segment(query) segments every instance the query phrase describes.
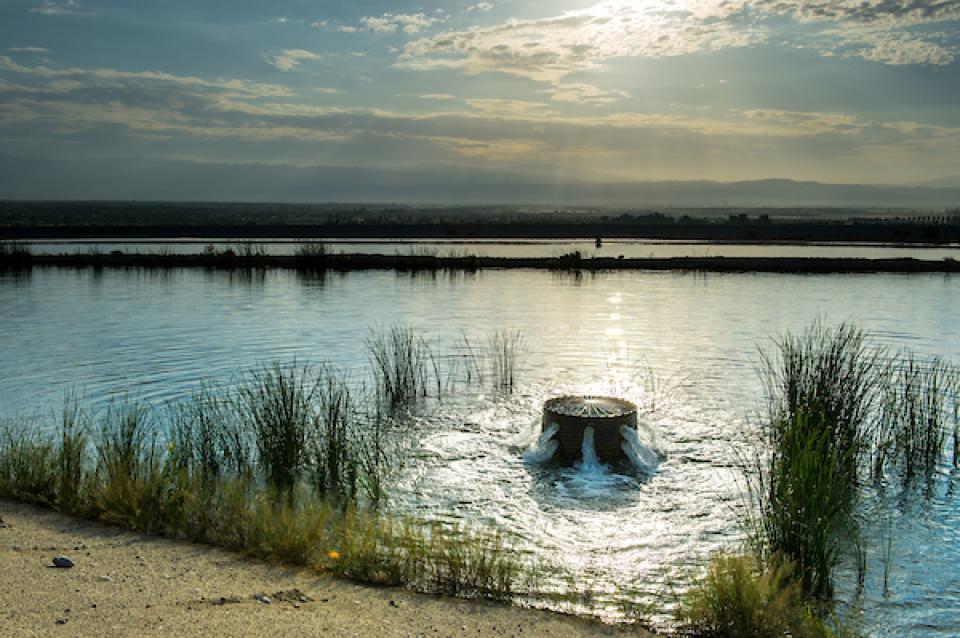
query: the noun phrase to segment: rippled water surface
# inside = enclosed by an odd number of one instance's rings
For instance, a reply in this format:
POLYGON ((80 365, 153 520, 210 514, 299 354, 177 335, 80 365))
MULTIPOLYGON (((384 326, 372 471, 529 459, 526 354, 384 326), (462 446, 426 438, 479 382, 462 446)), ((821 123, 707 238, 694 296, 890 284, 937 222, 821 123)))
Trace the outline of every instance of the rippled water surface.
MULTIPOLYGON (((287 271, 254 272, 35 269, 27 274, 0 274, 0 416, 44 419, 57 410, 67 389, 75 388, 95 410, 124 392, 159 402, 186 396, 203 381, 227 382, 259 362, 298 360, 335 363, 362 378, 368 366, 366 342, 372 330, 395 324, 414 325, 445 357, 465 334, 480 343, 496 329, 522 329, 528 346, 515 392, 507 396, 483 385, 467 386, 420 418, 417 440, 394 490, 393 505, 425 516, 495 524, 515 534, 546 563, 564 568, 595 593, 585 606, 613 618, 619 612, 604 603, 618 592, 636 591, 640 597, 661 594, 712 551, 742 539, 737 519, 741 501, 735 475, 736 446, 749 440, 760 405, 758 350, 783 331, 800 329, 819 315, 833 321, 852 319, 882 342, 960 361, 960 281, 945 275, 833 275, 701 274, 625 272, 579 277, 518 269, 431 277, 372 271, 316 277, 287 271), (541 464, 536 453, 540 409, 545 398, 564 393, 617 394, 640 404, 643 442, 664 456, 649 456, 649 473, 588 466, 559 469, 541 464)), ((886 507, 882 526, 868 532, 870 555, 879 556, 884 525, 895 530, 889 596, 882 596, 882 567, 875 567, 868 576, 865 623, 873 635, 952 635, 960 628, 960 495, 952 494, 953 479, 945 476, 927 507, 886 507)))

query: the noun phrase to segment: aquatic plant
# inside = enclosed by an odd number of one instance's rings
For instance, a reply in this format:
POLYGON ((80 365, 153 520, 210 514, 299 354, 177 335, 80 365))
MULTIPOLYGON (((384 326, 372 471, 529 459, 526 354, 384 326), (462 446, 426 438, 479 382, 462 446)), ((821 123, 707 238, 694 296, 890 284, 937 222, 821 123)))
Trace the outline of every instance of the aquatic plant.
POLYGON ((73 508, 80 502, 88 447, 88 433, 89 425, 86 415, 81 408, 78 398, 69 391, 65 396, 61 416, 59 445, 57 449, 57 480, 56 503, 65 508, 73 508))
POLYGON ((491 335, 488 342, 488 356, 491 366, 491 375, 494 385, 503 389, 512 389, 515 384, 519 362, 526 350, 526 344, 522 332, 518 330, 500 330, 491 335))
POLYGON ((957 409, 958 370, 938 357, 924 362, 911 353, 904 353, 892 359, 884 372, 884 393, 878 430, 873 455, 872 471, 875 479, 880 480, 891 471, 898 471, 904 483, 908 484, 920 477, 928 479, 935 473, 939 464, 944 461, 948 439, 953 435, 953 456, 956 463, 958 422, 957 409))
POLYGON ((265 477, 272 486, 282 491, 288 491, 294 487, 306 462, 308 435, 314 419, 313 403, 318 390, 318 380, 310 366, 299 366, 296 362, 286 365, 275 363, 251 371, 237 389, 237 407, 242 418, 251 429, 258 452, 258 459, 265 477))
POLYGON ((331 254, 328 246, 325 242, 313 241, 299 243, 294 253, 297 258, 312 261, 321 261, 331 254))
POLYGON ((792 562, 775 555, 765 564, 752 555, 717 554, 712 558, 703 577, 697 580, 683 598, 677 612, 677 617, 687 634, 707 638, 779 638, 787 635, 796 638, 825 638, 837 635, 815 612, 808 603, 792 562))
MULTIPOLYGON (((164 445, 154 414, 146 403, 126 400, 114 404, 93 433, 94 464, 56 461, 75 457, 83 441, 77 436, 80 420, 72 405, 66 406, 62 432, 45 434, 10 423, 0 431, 0 497, 52 506, 66 513, 110 522, 127 528, 219 545, 258 557, 302 565, 362 581, 403 586, 422 591, 505 599, 524 585, 528 564, 501 535, 467 527, 442 525, 375 511, 347 494, 348 502, 329 498, 329 484, 322 493, 306 482, 281 490, 265 479, 276 469, 262 464, 263 473, 257 477, 235 473, 232 463, 212 463, 205 455, 225 452, 213 439, 203 442, 190 441, 200 430, 180 427, 164 445), (65 484, 76 485, 76 492, 57 489, 65 484)), ((272 415, 279 404, 299 410, 301 367, 259 368, 240 392, 248 404, 240 407, 268 424, 277 424, 272 415)), ((331 388, 318 390, 338 427, 348 401, 338 380, 331 388)), ((336 463, 354 463, 347 448, 321 447, 320 452, 341 454, 336 463)), ((207 395, 204 407, 177 412, 180 418, 211 410, 207 395)), ((336 475, 327 467, 325 477, 336 475)))
POLYGON ((846 323, 830 329, 817 321, 797 336, 788 334, 776 342, 776 355, 762 355, 768 413, 761 427, 762 445, 754 453, 747 475, 747 491, 753 505, 747 526, 762 557, 780 554, 795 562, 804 591, 819 597, 830 598, 833 588, 833 572, 847 548, 855 545, 858 533, 855 509, 861 460, 869 454, 874 424, 873 418, 880 394, 878 351, 867 346, 865 333, 846 323))
POLYGON ((411 328, 402 326, 393 326, 385 332, 374 333, 367 341, 377 387, 384 397, 393 405, 404 404, 427 396, 430 388, 435 388, 438 398, 442 391, 442 384, 438 370, 438 362, 427 341, 411 328))
MULTIPOLYGON (((764 557, 778 552, 795 561, 803 588, 814 596, 831 597, 834 570, 845 554, 859 552, 858 508, 862 482, 870 476, 881 488, 896 476, 906 485, 921 475, 929 480, 948 457, 947 444, 952 423, 955 445, 957 426, 957 368, 938 359, 924 362, 909 352, 893 354, 869 345, 866 333, 847 323, 831 328, 817 321, 798 335, 787 335, 777 341, 775 354, 763 356, 768 411, 761 428, 761 444, 747 464, 747 491, 753 506, 748 525, 756 545, 764 557)), ((866 568, 862 555, 857 564, 861 577, 866 568)))
POLYGON ((232 253, 243 260, 248 260, 263 257, 267 255, 267 250, 264 244, 247 241, 234 244, 231 250, 232 253))

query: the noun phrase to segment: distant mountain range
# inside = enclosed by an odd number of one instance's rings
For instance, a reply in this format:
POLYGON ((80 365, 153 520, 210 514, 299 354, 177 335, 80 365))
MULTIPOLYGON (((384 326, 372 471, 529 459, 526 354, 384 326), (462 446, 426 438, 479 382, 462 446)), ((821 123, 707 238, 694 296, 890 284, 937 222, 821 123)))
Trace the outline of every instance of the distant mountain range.
POLYGON ((686 181, 657 182, 593 181, 587 178, 554 180, 538 172, 479 170, 459 167, 417 166, 404 169, 209 163, 187 161, 111 159, 58 160, 0 155, 0 199, 282 202, 366 202, 420 204, 532 205, 636 207, 851 207, 936 209, 960 207, 960 178, 912 186, 892 186, 806 182, 781 179, 733 182, 686 181))

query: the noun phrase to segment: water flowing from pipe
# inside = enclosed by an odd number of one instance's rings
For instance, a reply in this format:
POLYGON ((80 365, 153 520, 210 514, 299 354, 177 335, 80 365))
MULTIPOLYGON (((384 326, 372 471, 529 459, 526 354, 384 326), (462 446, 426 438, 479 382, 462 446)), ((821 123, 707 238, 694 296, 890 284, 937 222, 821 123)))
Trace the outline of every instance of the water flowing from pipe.
POLYGON ((663 454, 657 450, 654 446, 643 441, 638 430, 627 426, 622 426, 619 431, 623 439, 621 448, 637 471, 647 474, 653 474, 663 458, 663 454))
POLYGON ((552 459, 558 448, 558 443, 553 437, 559 431, 559 426, 555 423, 550 423, 547 427, 524 453, 524 459, 528 462, 536 464, 543 464, 548 462, 552 459))

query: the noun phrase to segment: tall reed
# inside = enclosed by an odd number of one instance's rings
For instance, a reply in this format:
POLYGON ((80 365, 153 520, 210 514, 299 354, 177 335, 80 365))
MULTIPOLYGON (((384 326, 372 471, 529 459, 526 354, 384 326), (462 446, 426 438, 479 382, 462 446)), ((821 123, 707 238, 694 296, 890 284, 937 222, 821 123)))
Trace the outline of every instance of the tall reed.
POLYGON ((526 350, 525 338, 520 330, 501 330, 491 335, 488 342, 488 350, 491 367, 491 374, 494 384, 503 389, 512 389, 515 384, 519 363, 526 350))
POLYGON ((326 243, 317 241, 301 242, 295 250, 294 255, 298 258, 310 261, 321 261, 330 255, 330 251, 326 243))
POLYGON ((237 407, 241 417, 251 429, 257 449, 260 466, 268 482, 280 491, 289 491, 295 486, 307 461, 307 446, 309 433, 314 419, 314 401, 320 384, 310 366, 299 366, 296 362, 286 365, 276 363, 253 370, 237 390, 237 407))
POLYGON ((941 360, 922 361, 908 351, 890 356, 886 350, 869 346, 864 332, 847 323, 831 328, 817 321, 798 335, 787 335, 776 342, 775 353, 763 355, 768 410, 762 428, 762 444, 749 464, 747 487, 755 512, 750 524, 757 543, 766 554, 780 553, 795 561, 805 590, 822 598, 832 595, 832 573, 846 551, 859 546, 857 511, 862 482, 871 476, 881 487, 896 476, 907 485, 917 476, 931 478, 948 457, 948 442, 952 427, 956 442, 958 368, 941 360))
POLYGON ((776 342, 776 353, 762 355, 768 412, 762 428, 763 445, 753 461, 753 471, 748 476, 748 493, 754 505, 755 517, 751 524, 756 541, 765 556, 781 554, 795 562, 804 591, 823 598, 832 595, 834 570, 843 555, 843 550, 855 543, 857 536, 855 509, 861 461, 869 453, 874 427, 874 413, 880 397, 879 373, 881 369, 878 351, 867 346, 865 333, 848 323, 831 328, 817 321, 797 336, 788 334, 776 342))
POLYGON ((435 388, 437 395, 442 394, 442 383, 439 373, 437 360, 428 343, 410 327, 394 326, 385 332, 373 334, 367 341, 377 386, 384 397, 393 405, 409 403, 427 396, 431 388, 435 388))
MULTIPOLYGON (((356 482, 367 460, 352 456, 356 451, 351 403, 342 380, 331 373, 319 376, 324 381, 315 394, 321 398, 309 426, 319 428, 325 442, 312 448, 308 460, 322 457, 323 489, 303 482, 281 491, 268 476, 277 469, 261 462, 261 480, 237 474, 226 461, 222 446, 200 428, 187 429, 182 423, 164 446, 155 414, 147 404, 126 400, 114 404, 92 432, 93 463, 76 462, 82 444, 79 412, 69 402, 65 409, 61 432, 45 434, 12 424, 0 430, 0 497, 32 502, 58 508, 67 513, 111 522, 128 528, 220 545, 256 556, 303 565, 363 581, 404 586, 423 591, 498 598, 508 597, 521 587, 527 565, 503 537, 467 527, 438 525, 402 516, 384 514, 351 497, 359 492, 356 482), (331 497, 339 489, 347 500, 331 497), (76 493, 60 486, 77 485, 76 493), (346 488, 332 487, 333 480, 346 488), (220 458, 212 462, 207 453, 220 458)), ((237 408, 259 419, 268 440, 274 437, 281 405, 297 416, 303 412, 300 403, 319 383, 304 376, 303 368, 278 366, 257 369, 238 392, 237 408)), ((203 407, 175 412, 184 419, 192 412, 211 416, 208 396, 203 407)), ((272 442, 265 447, 268 456, 274 454, 272 442)), ((278 452, 276 460, 290 460, 278 452)))
POLYGON ((892 471, 898 471, 906 484, 919 477, 930 478, 936 471, 939 464, 944 461, 948 441, 953 434, 954 456, 956 461, 957 431, 958 369, 938 358, 923 361, 911 353, 905 353, 891 360, 884 373, 885 389, 872 466, 874 478, 879 480, 892 471))

